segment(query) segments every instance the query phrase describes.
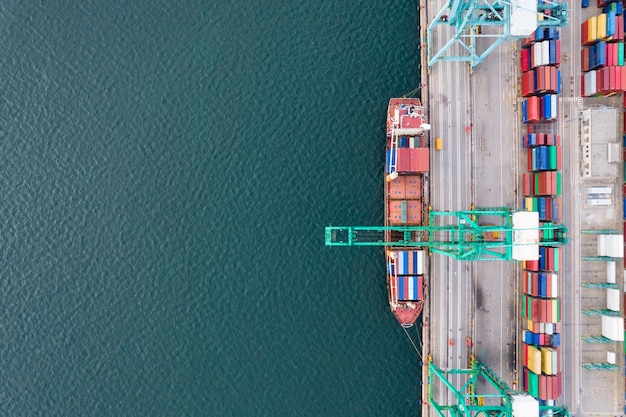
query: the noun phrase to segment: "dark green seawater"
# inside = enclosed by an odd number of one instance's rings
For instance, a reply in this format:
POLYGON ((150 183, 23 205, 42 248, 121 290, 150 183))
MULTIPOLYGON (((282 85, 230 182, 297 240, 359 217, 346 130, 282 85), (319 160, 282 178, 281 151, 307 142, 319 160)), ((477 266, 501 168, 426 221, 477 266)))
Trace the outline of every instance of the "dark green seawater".
POLYGON ((398 0, 222 2, 210 1, 53 1, 7 0, 0 3, 0 416, 416 416, 420 413, 418 356, 387 308, 382 250, 324 247, 324 225, 379 224, 383 222, 382 183, 385 114, 388 98, 409 92, 419 84, 416 3, 398 0))

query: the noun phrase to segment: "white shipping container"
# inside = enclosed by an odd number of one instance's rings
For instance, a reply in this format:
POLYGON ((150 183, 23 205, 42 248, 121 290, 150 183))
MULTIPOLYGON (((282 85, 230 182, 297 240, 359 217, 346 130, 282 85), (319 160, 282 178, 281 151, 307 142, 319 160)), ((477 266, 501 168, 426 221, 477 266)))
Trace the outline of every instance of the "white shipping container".
POLYGON ((425 255, 424 251, 416 251, 417 261, 417 275, 423 275, 424 273, 424 269, 425 255))
POLYGON ((555 120, 559 118, 559 104, 557 98, 559 97, 555 94, 551 94, 550 97, 550 109, 553 113, 549 116, 551 120, 555 120))
POLYGON ((616 274, 616 263, 614 262, 607 262, 607 282, 610 283, 614 283, 616 282, 615 278, 616 274))
POLYGON ((614 352, 607 351, 607 362, 610 364, 616 364, 616 353, 614 352))
POLYGON ((584 90, 585 96, 591 96, 597 93, 596 71, 590 71, 584 74, 584 90))
POLYGON ((598 251, 598 256, 605 256, 619 258, 623 258, 623 248, 624 244, 623 239, 623 235, 598 235, 597 239, 598 251))
POLYGON ((602 315, 602 336, 615 341, 623 341, 624 331, 623 317, 618 317, 608 316, 602 315))
POLYGON ((541 65, 549 65, 550 63, 550 41, 545 41, 541 42, 541 65))
POLYGON ((622 294, 620 290, 618 289, 607 289, 607 309, 610 310, 619 312, 620 310, 620 299, 622 294))
POLYGON ((532 65, 533 63, 532 68, 535 68, 541 65, 542 54, 541 45, 540 43, 534 43, 532 47, 533 60, 532 65))

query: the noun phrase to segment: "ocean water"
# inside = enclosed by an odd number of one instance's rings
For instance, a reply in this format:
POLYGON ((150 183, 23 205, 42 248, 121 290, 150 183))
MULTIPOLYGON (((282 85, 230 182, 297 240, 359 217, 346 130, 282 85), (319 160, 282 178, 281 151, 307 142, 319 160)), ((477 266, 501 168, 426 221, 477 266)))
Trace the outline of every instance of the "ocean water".
POLYGON ((323 241, 323 226, 382 224, 382 186, 385 111, 389 97, 402 95, 419 86, 417 16, 416 2, 370 0, 349 2, 63 1, 46 2, 25 0, 0 3, 0 416, 415 416, 420 414, 420 359, 387 307, 381 249, 326 248, 323 241))

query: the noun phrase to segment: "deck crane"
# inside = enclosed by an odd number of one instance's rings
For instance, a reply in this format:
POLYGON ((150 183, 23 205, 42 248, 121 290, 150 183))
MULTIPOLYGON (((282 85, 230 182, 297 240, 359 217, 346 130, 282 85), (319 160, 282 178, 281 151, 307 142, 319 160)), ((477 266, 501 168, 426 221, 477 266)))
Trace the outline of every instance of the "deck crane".
POLYGON ((561 245, 567 242, 567 228, 563 225, 558 225, 547 223, 539 224, 537 212, 520 212, 514 213, 506 207, 493 207, 491 208, 473 208, 467 211, 436 211, 430 210, 427 225, 417 226, 370 226, 342 227, 330 226, 325 228, 325 245, 330 246, 359 246, 420 247, 426 248, 432 253, 437 253, 461 260, 521 260, 538 259, 538 244, 550 246, 561 245))
MULTIPOLYGON (((472 69, 486 58, 501 42, 523 38, 531 35, 534 30, 539 27, 565 27, 568 23, 567 4, 546 0, 539 6, 537 0, 449 0, 446 6, 438 13, 433 21, 428 25, 427 34, 428 68, 432 67, 437 61, 462 61, 470 63, 472 69), (434 30, 442 25, 451 26, 454 30, 452 37, 436 53, 433 49, 433 42, 434 30), (477 51, 480 45, 482 52, 477 51)), ((444 30, 438 30, 436 36, 442 36, 444 30)))

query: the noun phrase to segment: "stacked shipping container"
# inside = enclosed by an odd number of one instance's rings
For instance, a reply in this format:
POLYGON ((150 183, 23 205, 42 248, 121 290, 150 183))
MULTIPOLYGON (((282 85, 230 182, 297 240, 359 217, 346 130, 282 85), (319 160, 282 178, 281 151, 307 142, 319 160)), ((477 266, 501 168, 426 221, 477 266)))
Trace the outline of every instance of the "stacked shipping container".
POLYGON ((395 296, 397 300, 406 301, 414 301, 423 299, 423 280, 425 256, 425 252, 420 250, 402 250, 396 252, 397 256, 395 270, 393 264, 388 264, 389 272, 393 279, 397 279, 396 285, 392 285, 396 292, 395 296))
POLYGON ((526 328, 523 332, 522 357, 523 372, 522 387, 524 391, 549 404, 560 397, 562 380, 560 369, 559 353, 561 328, 559 286, 559 277, 560 263, 559 248, 553 247, 540 246, 539 261, 524 261, 524 270, 522 274, 522 316, 526 323, 526 328))
POLYGON ((626 90, 626 70, 624 66, 624 22, 621 3, 608 3, 604 9, 604 13, 591 17, 581 24, 581 42, 583 46, 581 53, 581 65, 583 73, 581 77, 582 95, 588 97, 607 96, 626 90))
POLYGON ((423 185, 421 173, 429 171, 429 150, 425 137, 402 136, 398 138, 396 152, 388 150, 386 156, 386 174, 391 173, 391 162, 396 163, 396 170, 400 175, 394 180, 387 183, 388 202, 387 211, 387 220, 390 225, 422 225, 423 216, 422 189, 423 185))
MULTIPOLYGON (((559 353, 561 328, 560 311, 560 253, 558 247, 539 246, 539 260, 523 262, 521 289, 521 313, 524 321, 523 340, 520 354, 522 359, 522 389, 538 399, 541 404, 553 405, 562 393, 562 378, 559 353)), ((522 123, 554 122, 558 120, 558 96, 561 87, 560 64, 560 45, 558 29, 539 28, 530 38, 523 41, 521 56, 522 77, 521 82, 522 95, 527 99, 522 102, 522 123)), ((541 224, 557 224, 561 222, 562 164, 562 149, 559 135, 548 133, 535 133, 534 126, 529 126, 529 133, 522 137, 522 146, 525 150, 527 172, 522 174, 522 205, 525 210, 538 212, 541 224)), ((552 233, 548 231, 540 238, 549 238, 552 233)))
POLYGON ((520 56, 520 66, 522 71, 521 84, 522 96, 528 98, 522 102, 522 123, 552 122, 558 118, 558 97, 561 87, 560 60, 560 46, 559 33, 556 28, 547 28, 541 27, 536 30, 531 37, 527 38, 523 41, 520 56))

